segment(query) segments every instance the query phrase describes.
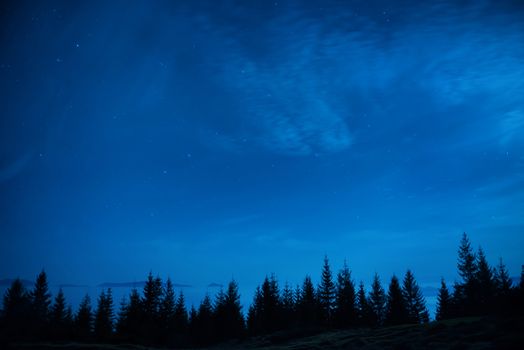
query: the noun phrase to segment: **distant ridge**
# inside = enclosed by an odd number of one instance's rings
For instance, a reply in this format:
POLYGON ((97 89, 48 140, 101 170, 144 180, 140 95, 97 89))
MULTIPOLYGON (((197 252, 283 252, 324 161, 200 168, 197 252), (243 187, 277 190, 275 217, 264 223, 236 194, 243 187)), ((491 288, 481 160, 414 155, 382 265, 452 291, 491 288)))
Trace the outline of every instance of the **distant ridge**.
POLYGON ((222 288, 223 286, 222 284, 216 283, 211 283, 206 287, 215 288, 222 288))
POLYGON ((59 284, 58 287, 61 288, 87 288, 90 286, 86 285, 70 284, 64 283, 66 284, 59 284))
MULTIPOLYGON (((133 288, 144 287, 146 283, 146 281, 138 281, 136 282, 105 282, 97 285, 97 287, 108 288, 129 288, 129 287, 133 288)), ((179 284, 173 283, 173 287, 178 288, 188 288, 192 287, 192 285, 184 284, 179 284)))

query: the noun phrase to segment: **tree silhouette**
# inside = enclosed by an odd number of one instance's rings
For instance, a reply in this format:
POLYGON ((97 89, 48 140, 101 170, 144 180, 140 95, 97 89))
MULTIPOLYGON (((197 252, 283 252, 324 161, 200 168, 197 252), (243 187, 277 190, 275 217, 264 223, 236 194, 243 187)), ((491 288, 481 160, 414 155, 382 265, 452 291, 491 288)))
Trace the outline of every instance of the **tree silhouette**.
POLYGON ((176 301, 174 312, 175 332, 182 334, 187 331, 188 321, 188 315, 185 303, 184 293, 181 291, 176 301))
POLYGON ((459 274, 463 281, 455 284, 453 297, 454 303, 455 313, 466 315, 470 315, 476 312, 477 298, 477 278, 476 280, 477 270, 476 257, 472 249, 470 241, 466 233, 463 233, 458 252, 458 270, 459 274))
POLYGON ((162 297, 162 282, 160 277, 153 278, 152 272, 150 272, 144 286, 142 303, 145 315, 147 321, 154 323, 158 318, 159 314, 159 310, 162 297))
POLYGON ((51 295, 48 286, 47 275, 43 269, 37 276, 34 287, 30 294, 32 310, 32 316, 30 320, 33 335, 39 338, 46 334, 48 329, 49 314, 51 302, 51 295))
POLYGON ((75 317, 74 324, 75 335, 78 339, 83 340, 87 340, 91 336, 92 330, 93 315, 92 314, 91 301, 89 295, 86 294, 80 303, 79 308, 75 317))
POLYGON ((158 343, 160 336, 161 329, 160 326, 160 305, 162 298, 162 282, 159 276, 154 277, 150 271, 143 289, 142 307, 143 311, 143 321, 141 329, 142 337, 150 343, 158 343))
POLYGON ((320 283, 318 287, 318 301, 320 308, 321 316, 321 323, 326 326, 330 324, 332 320, 333 316, 333 311, 335 304, 335 285, 333 281, 332 273, 330 268, 329 261, 327 255, 324 258, 324 263, 322 268, 321 279, 320 283))
POLYGON ((166 342, 170 342, 170 337, 177 331, 175 311, 176 303, 176 297, 175 293, 171 279, 168 278, 163 292, 163 296, 159 308, 159 313, 161 332, 161 338, 166 342))
POLYGON ((138 341, 143 340, 142 324, 144 320, 144 313, 142 305, 142 300, 136 288, 132 288, 128 302, 124 302, 120 311, 117 324, 117 331, 120 336, 131 341, 138 341))
POLYGON ((244 321, 241 309, 240 298, 236 281, 232 280, 228 285, 227 293, 220 291, 217 297, 215 308, 215 324, 216 334, 220 340, 232 338, 238 338, 244 335, 244 321))
POLYGON ((495 272, 494 277, 496 290, 498 295, 502 296, 506 296, 510 294, 512 286, 512 282, 507 269, 503 261, 500 257, 499 263, 495 272))
POLYGON ((335 301, 335 310, 334 314, 335 324, 337 327, 344 328, 357 324, 357 315, 356 302, 355 287, 351 277, 351 273, 347 265, 346 261, 344 261, 344 265, 337 275, 337 279, 335 301))
POLYGON ((377 273, 375 273, 369 298, 369 304, 372 312, 373 318, 373 326, 380 326, 383 324, 385 316, 385 303, 386 301, 385 292, 381 284, 380 279, 377 273))
POLYGON ((407 311, 406 306, 403 295, 398 278, 394 274, 389 285, 387 297, 386 306, 385 318, 384 323, 388 325, 397 325, 407 323, 408 319, 407 311))
POLYGON ((441 320, 449 319, 452 315, 452 299, 450 295, 449 291, 443 278, 441 280, 441 286, 439 289, 437 299, 436 320, 440 321, 441 320))
POLYGON ((296 321, 295 320, 296 304, 295 300, 294 293, 289 284, 286 282, 282 291, 282 323, 284 328, 290 328, 294 326, 296 321))
POLYGON ((113 307, 113 303, 112 292, 110 288, 106 291, 102 290, 98 299, 98 303, 97 308, 95 315, 94 326, 94 332, 97 339, 106 341, 110 339, 113 333, 114 314, 113 307))
POLYGON ((298 316, 299 322, 301 326, 307 328, 317 326, 319 321, 319 309, 317 296, 312 282, 310 277, 306 276, 303 283, 298 302, 297 306, 298 310, 298 316))
POLYGON ((402 292, 404 297, 405 304, 407 312, 407 322, 416 324, 421 323, 427 323, 429 320, 429 313, 426 306, 425 300, 412 272, 408 269, 405 275, 403 282, 402 292))
POLYGON ((5 291, 3 302, 3 319, 5 328, 4 331, 8 339, 18 340, 26 335, 27 328, 26 327, 26 322, 30 315, 30 298, 23 285, 20 279, 17 278, 12 282, 10 287, 5 291))
POLYGON ((266 276, 261 286, 256 289, 252 305, 249 309, 248 316, 248 325, 250 333, 255 334, 259 334, 272 332, 280 328, 282 323, 282 304, 280 298, 280 294, 277 280, 275 276, 271 275, 269 278, 266 276))
POLYGON ((66 300, 62 288, 60 288, 54 300, 54 302, 51 308, 50 317, 51 322, 53 331, 53 335, 55 339, 61 339, 65 338, 70 334, 71 328, 72 319, 71 310, 66 304, 66 300))
POLYGON ((357 318, 359 326, 368 327, 372 325, 374 319, 370 304, 365 291, 363 282, 361 281, 358 288, 356 308, 357 308, 357 318))
POLYGON ((476 284, 475 297, 474 301, 478 303, 476 306, 477 311, 482 314, 490 313, 495 293, 495 285, 492 268, 488 264, 487 260, 482 248, 479 248, 476 257, 476 263, 477 269, 475 275, 476 284))
POLYGON ((197 313, 195 328, 195 336, 194 340, 196 345, 208 345, 215 340, 213 305, 212 307, 211 299, 207 293, 199 306, 197 313))

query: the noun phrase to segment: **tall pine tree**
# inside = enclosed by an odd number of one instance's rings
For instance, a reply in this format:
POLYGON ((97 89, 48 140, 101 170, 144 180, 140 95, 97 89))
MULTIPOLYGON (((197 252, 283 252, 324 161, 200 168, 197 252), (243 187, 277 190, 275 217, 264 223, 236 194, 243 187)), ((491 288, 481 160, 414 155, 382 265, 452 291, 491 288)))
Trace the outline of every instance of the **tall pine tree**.
POLYGON ((407 315, 407 311, 403 295, 398 278, 394 274, 389 285, 386 304, 385 320, 384 323, 388 325, 397 325, 406 323, 408 319, 407 315))
POLYGON ((102 290, 98 300, 97 311, 96 309, 94 324, 94 333, 98 340, 107 341, 112 337, 113 331, 114 316, 113 303, 112 292, 110 288, 106 291, 102 290))
POLYGON ((38 275, 33 289, 30 294, 32 309, 32 316, 30 320, 32 331, 35 336, 40 337, 47 333, 51 300, 51 296, 48 285, 47 276, 43 269, 38 275))
POLYGON ((369 301, 367 297, 363 282, 361 281, 359 284, 357 295, 357 315, 358 325, 362 327, 370 327, 373 323, 373 315, 369 301))
POLYGON ((377 273, 375 273, 374 278, 372 284, 372 288, 369 297, 369 304, 372 311, 373 317, 373 325, 377 326, 381 326, 384 322, 385 314, 385 305, 386 299, 385 292, 381 284, 380 279, 377 273))
POLYGON ((334 314, 335 324, 337 327, 344 328, 357 324, 357 318, 356 299, 354 283, 351 278, 351 273, 347 265, 346 261, 344 261, 344 265, 337 275, 336 293, 335 300, 335 310, 334 314))
POLYGON ((331 269, 329 263, 328 257, 325 255, 321 275, 321 279, 320 283, 318 287, 318 300, 320 308, 321 314, 320 316, 322 324, 327 326, 331 324, 333 316, 333 312, 335 304, 335 283, 334 285, 331 269))
POLYGON ((452 299, 446 284, 443 278, 441 280, 441 286, 439 289, 437 299, 436 320, 439 321, 447 319, 452 316, 452 299))
POLYGON ((86 294, 82 300, 79 306, 77 313, 75 317, 74 325, 75 335, 76 338, 84 341, 91 338, 93 317, 90 297, 86 294))
POLYGON ((405 302, 407 313, 407 322, 416 324, 423 323, 427 323, 429 320, 429 313, 426 307, 425 300, 412 272, 408 270, 404 278, 403 282, 403 286, 402 290, 405 302))

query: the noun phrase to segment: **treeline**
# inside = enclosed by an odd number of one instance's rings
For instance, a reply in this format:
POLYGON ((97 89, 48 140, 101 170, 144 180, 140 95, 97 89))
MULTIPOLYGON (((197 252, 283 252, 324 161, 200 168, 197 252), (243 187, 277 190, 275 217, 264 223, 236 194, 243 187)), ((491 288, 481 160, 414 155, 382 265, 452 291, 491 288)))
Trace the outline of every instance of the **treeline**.
MULTIPOLYGON (((15 280, 5 294, 0 319, 0 338, 3 342, 20 341, 64 341, 132 343, 162 346, 204 346, 229 340, 287 330, 314 332, 329 329, 345 329, 357 327, 376 327, 403 324, 420 324, 429 322, 429 316, 422 293, 412 272, 408 270, 402 278, 392 276, 386 292, 377 273, 368 293, 362 282, 356 286, 346 262, 334 277, 327 256, 323 264, 320 282, 316 287, 308 275, 300 286, 293 287, 286 283, 281 287, 275 275, 267 276, 255 291, 253 301, 244 317, 237 283, 233 280, 212 299, 207 294, 198 307, 187 310, 183 293, 176 293, 170 279, 164 282, 150 272, 142 292, 135 289, 118 306, 114 305, 111 289, 102 290, 94 308, 87 294, 75 314, 68 305, 61 288, 53 300, 49 291, 46 273, 41 271, 32 290, 26 291, 20 280, 15 280)), ((524 301, 524 287, 522 278, 519 286, 513 286, 507 270, 501 261, 496 268, 490 267, 482 250, 474 253, 468 238, 464 233, 459 249, 458 270, 461 280, 455 283, 451 293, 443 280, 439 292, 436 319, 443 319, 477 315, 508 315, 522 313, 524 301)))

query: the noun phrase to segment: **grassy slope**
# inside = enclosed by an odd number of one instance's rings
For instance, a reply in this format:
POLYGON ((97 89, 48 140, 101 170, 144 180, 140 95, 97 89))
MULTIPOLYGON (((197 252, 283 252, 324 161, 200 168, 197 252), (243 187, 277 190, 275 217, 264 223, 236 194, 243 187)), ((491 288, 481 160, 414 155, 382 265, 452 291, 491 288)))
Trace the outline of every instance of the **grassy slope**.
MULTIPOLYGON (((304 349, 462 349, 524 349, 524 319, 518 318, 501 320, 481 318, 464 318, 429 324, 424 326, 410 325, 373 329, 346 330, 325 332, 314 335, 302 335, 296 332, 284 332, 262 337, 258 337, 242 342, 223 344, 212 349, 264 349, 268 350, 279 349, 295 350, 304 349)), ((124 345, 81 344, 69 343, 71 344, 20 344, 12 349, 25 350, 29 349, 48 350, 144 350, 148 347, 124 345)))

